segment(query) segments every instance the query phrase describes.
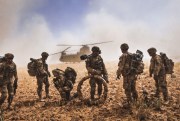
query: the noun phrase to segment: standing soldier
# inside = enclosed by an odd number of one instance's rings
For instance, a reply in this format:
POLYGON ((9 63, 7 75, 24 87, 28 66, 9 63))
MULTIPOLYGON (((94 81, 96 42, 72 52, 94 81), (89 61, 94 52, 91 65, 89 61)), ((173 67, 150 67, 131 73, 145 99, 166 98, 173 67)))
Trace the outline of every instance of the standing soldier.
POLYGON ((132 102, 132 98, 135 102, 137 100, 138 96, 138 94, 136 88, 136 84, 137 74, 133 72, 132 74, 131 72, 131 68, 132 58, 132 54, 128 52, 129 47, 128 44, 125 43, 120 46, 120 47, 123 54, 120 56, 118 66, 117 75, 117 79, 120 79, 121 75, 123 76, 123 88, 124 88, 127 99, 128 104, 129 103, 132 102))
POLYGON ((5 54, 5 61, 0 64, 0 72, 2 84, 1 87, 2 88, 1 93, 2 93, 1 95, 0 102, 0 106, 2 105, 7 97, 7 92, 8 94, 8 109, 10 109, 11 104, 13 100, 14 92, 14 87, 13 87, 15 84, 17 89, 17 83, 18 79, 16 65, 13 61, 14 55, 10 53, 6 53, 8 54, 5 54))
POLYGON ((46 98, 50 98, 49 93, 49 88, 50 84, 49 86, 48 75, 49 77, 51 76, 49 71, 48 68, 48 63, 47 65, 46 61, 49 55, 47 52, 44 52, 41 54, 42 58, 41 58, 37 60, 36 59, 37 65, 37 76, 36 74, 38 88, 37 89, 37 93, 39 97, 39 100, 42 101, 43 101, 42 96, 42 92, 43 82, 45 85, 46 98))
POLYGON ((151 58, 149 71, 150 75, 151 78, 153 74, 153 76, 155 81, 156 91, 155 96, 158 97, 159 97, 160 89, 161 88, 164 98, 165 101, 168 101, 168 92, 167 87, 166 76, 165 69, 164 65, 160 56, 156 54, 157 50, 154 48, 150 48, 147 50, 149 54, 152 58, 151 58))
MULTIPOLYGON (((108 74, 104 64, 103 60, 100 55, 101 53, 101 49, 100 51, 99 47, 95 46, 90 50, 92 50, 92 54, 89 56, 88 57, 86 61, 86 67, 89 74, 95 75, 99 75, 103 77, 106 81, 107 83, 109 82, 108 79, 108 74)), ((99 99, 102 93, 102 81, 100 80, 94 79, 96 78, 91 78, 90 80, 91 92, 90 90, 91 99, 93 100, 94 98, 96 86, 97 83, 98 86, 98 95, 99 99)))

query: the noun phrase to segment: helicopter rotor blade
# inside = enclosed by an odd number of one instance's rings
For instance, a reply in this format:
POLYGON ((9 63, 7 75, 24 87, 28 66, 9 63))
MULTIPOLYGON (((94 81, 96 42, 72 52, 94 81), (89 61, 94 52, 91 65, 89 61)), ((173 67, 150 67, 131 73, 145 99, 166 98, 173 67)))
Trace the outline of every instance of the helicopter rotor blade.
POLYGON ((63 52, 59 52, 55 53, 49 55, 54 55, 62 53, 63 52))
POLYGON ((70 48, 72 47, 67 47, 66 49, 61 52, 64 52, 70 48))
POLYGON ((55 55, 61 53, 61 54, 70 48, 72 47, 67 47, 67 48, 60 52, 54 53, 49 55, 55 55))
POLYGON ((84 45, 91 45, 102 44, 112 42, 114 41, 106 41, 104 42, 95 43, 87 44, 84 45))
POLYGON ((87 44, 75 45, 62 44, 58 44, 57 46, 80 46, 93 45, 106 43, 112 42, 114 41, 107 41, 103 42, 93 43, 87 44))
POLYGON ((83 46, 81 45, 73 45, 63 44, 59 44, 56 46, 83 46))

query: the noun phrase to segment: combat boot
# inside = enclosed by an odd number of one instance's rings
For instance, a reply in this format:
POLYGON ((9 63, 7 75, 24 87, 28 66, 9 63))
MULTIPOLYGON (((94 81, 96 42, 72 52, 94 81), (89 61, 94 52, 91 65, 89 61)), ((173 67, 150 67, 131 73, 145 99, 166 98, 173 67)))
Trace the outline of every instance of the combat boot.
POLYGON ((48 94, 47 93, 45 99, 48 99, 46 98, 50 99, 52 97, 48 94))
POLYGON ((11 94, 8 98, 8 109, 11 109, 11 104, 13 100, 13 96, 11 94))
POLYGON ((164 102, 165 104, 169 104, 169 99, 167 95, 163 95, 164 102))
POLYGON ((138 98, 138 96, 137 92, 133 92, 135 93, 132 93, 134 103, 135 102, 136 102, 138 98))
POLYGON ((92 96, 91 94, 91 100, 94 100, 95 99, 93 94, 92 96))
POLYGON ((157 98, 159 98, 159 91, 156 91, 155 95, 153 95, 157 98))
POLYGON ((44 102, 44 101, 41 95, 39 95, 39 100, 40 102, 44 102))

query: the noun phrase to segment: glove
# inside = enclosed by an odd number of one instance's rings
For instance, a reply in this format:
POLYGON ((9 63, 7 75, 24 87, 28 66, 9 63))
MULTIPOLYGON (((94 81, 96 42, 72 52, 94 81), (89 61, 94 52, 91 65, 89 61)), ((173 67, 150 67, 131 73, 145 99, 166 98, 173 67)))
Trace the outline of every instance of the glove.
POLYGON ((70 90, 70 88, 66 86, 64 88, 63 86, 63 90, 66 92, 69 92, 70 90))
POLYGON ((91 71, 92 74, 99 75, 101 74, 101 71, 100 71, 93 69, 91 71))
POLYGON ((109 76, 105 75, 103 77, 108 84, 109 82, 108 77, 109 76))
POLYGON ((48 71, 48 76, 51 77, 50 71, 49 73, 48 71))
POLYGON ((121 76, 122 75, 117 75, 116 80, 120 80, 121 76))

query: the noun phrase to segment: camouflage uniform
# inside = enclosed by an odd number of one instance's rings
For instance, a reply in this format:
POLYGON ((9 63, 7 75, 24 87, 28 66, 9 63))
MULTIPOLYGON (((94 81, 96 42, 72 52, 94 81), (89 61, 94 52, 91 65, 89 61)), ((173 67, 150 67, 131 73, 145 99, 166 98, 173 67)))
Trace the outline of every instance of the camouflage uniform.
MULTIPOLYGON (((94 75, 98 75, 102 76, 108 83, 108 74, 104 64, 103 60, 99 54, 97 56, 93 56, 93 54, 92 54, 87 58, 86 63, 86 67, 88 71, 88 73, 93 75, 96 74, 94 75)), ((98 86, 98 96, 100 97, 102 93, 102 81, 94 78, 91 78, 90 81, 91 90, 90 95, 91 93, 91 99, 94 99, 95 91, 96 87, 96 83, 98 86)), ((95 51, 100 51, 99 48, 98 47, 94 46, 94 47, 98 48, 97 50, 94 50, 95 51)), ((93 50, 93 49, 92 47, 92 52, 93 50)))
POLYGON ((73 88, 73 84, 74 85, 77 74, 76 74, 75 70, 69 67, 67 67, 65 71, 65 72, 59 69, 57 69, 53 70, 53 73, 55 77, 53 80, 55 86, 58 91, 59 92, 62 99, 62 100, 66 101, 70 100, 70 93, 73 88))
MULTIPOLYGON (((150 67, 149 69, 150 75, 151 77, 153 73, 154 77, 156 89, 156 93, 155 96, 159 97, 160 89, 161 88, 164 98, 165 101, 168 100, 168 93, 167 86, 166 77, 165 68, 161 58, 159 55, 155 54, 156 55, 152 56, 150 63, 150 67)), ((149 52, 150 51, 155 51, 156 53, 156 50, 151 50, 156 48, 151 48, 147 51, 149 52)))
POLYGON ((50 83, 49 85, 48 75, 50 78, 50 73, 48 69, 48 65, 47 65, 46 61, 41 58, 42 59, 39 59, 36 61, 37 65, 37 76, 36 74, 38 88, 37 89, 37 93, 40 99, 42 99, 42 90, 43 84, 44 82, 45 86, 46 97, 49 97, 49 89, 50 83))
MULTIPOLYGON (((2 93, 1 96, 0 101, 0 105, 2 105, 7 97, 7 92, 8 94, 8 106, 9 108, 11 104, 13 99, 14 93, 14 89, 13 85, 14 83, 14 79, 18 80, 16 79, 18 79, 17 74, 16 64, 13 62, 9 63, 6 61, 0 64, 0 73, 1 89, 2 87, 1 92, 2 93)), ((8 59, 13 59, 14 56, 12 54, 8 53, 9 54, 5 54, 5 58, 8 59)))
POLYGON ((120 46, 120 47, 123 54, 120 56, 118 66, 117 74, 117 78, 120 78, 121 74, 123 77, 123 88, 124 88, 128 103, 129 102, 131 102, 133 97, 133 100, 137 100, 138 96, 138 94, 136 88, 136 82, 137 76, 136 72, 132 71, 131 73, 132 66, 131 68, 132 60, 132 54, 128 52, 129 46, 125 43, 120 46))
POLYGON ((129 73, 131 69, 131 53, 126 52, 128 53, 123 53, 119 59, 117 74, 118 75, 120 76, 122 73, 123 79, 123 87, 125 91, 126 96, 128 101, 131 102, 132 100, 132 96, 134 100, 137 100, 138 96, 138 94, 136 88, 136 81, 137 77, 136 73, 129 73))

